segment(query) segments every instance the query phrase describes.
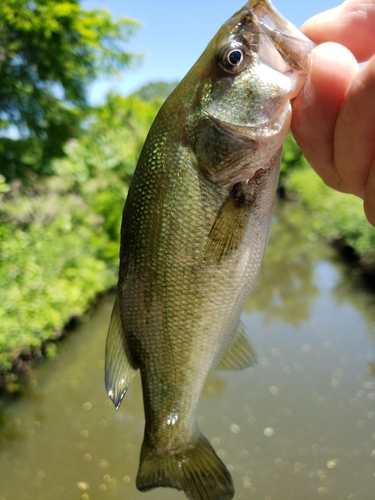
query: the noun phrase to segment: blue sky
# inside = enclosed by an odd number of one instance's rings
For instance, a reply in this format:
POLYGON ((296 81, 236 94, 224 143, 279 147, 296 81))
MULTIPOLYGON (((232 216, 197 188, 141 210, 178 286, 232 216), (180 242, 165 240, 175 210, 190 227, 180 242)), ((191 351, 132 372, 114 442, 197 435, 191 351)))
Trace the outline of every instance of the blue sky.
MULTIPOLYGON (((162 80, 169 81, 180 80, 195 62, 221 25, 236 11, 244 5, 245 0, 134 0, 82 0, 82 7, 86 9, 102 8, 111 12, 115 18, 123 16, 138 20, 143 23, 138 32, 125 47, 128 52, 144 53, 145 57, 138 68, 126 71, 119 79, 101 80, 91 86, 89 95, 91 103, 101 102, 108 91, 113 89, 122 94, 126 94, 149 82, 162 80)), ((335 7, 342 2, 335 0, 274 0, 274 5, 286 18, 298 27, 310 17, 322 11, 335 7)))

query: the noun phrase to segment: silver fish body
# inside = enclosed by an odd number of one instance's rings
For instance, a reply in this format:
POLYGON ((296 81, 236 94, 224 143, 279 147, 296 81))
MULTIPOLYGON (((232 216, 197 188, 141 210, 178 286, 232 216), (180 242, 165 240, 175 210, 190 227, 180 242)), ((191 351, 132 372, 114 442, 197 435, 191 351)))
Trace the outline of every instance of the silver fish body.
POLYGON ((138 368, 141 372, 146 422, 137 486, 141 491, 164 485, 182 489, 191 500, 226 500, 233 497, 234 491, 230 474, 195 424, 195 409, 208 373, 214 365, 233 370, 249 366, 255 360, 251 345, 239 325, 239 316, 259 270, 267 241, 278 176, 281 151, 291 120, 291 101, 298 93, 304 80, 307 57, 313 45, 280 16, 266 0, 252 0, 225 23, 196 64, 163 105, 147 137, 130 187, 123 214, 118 291, 108 335, 106 353, 106 388, 117 408, 138 368))

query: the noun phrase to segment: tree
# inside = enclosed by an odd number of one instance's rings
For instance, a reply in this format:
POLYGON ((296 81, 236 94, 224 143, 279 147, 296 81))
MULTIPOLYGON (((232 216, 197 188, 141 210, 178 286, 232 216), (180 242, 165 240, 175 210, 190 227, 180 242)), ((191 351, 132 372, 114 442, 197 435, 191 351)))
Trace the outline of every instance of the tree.
POLYGON ((63 145, 69 138, 78 137, 83 113, 87 108, 86 89, 88 84, 101 73, 115 73, 134 62, 136 57, 124 51, 124 44, 138 27, 136 22, 126 18, 114 21, 106 10, 84 11, 76 0, 1 0, 0 7, 0 172, 8 179, 24 176, 25 172, 31 170, 38 173, 48 173, 50 158, 63 156, 63 145))
POLYGON ((151 82, 143 86, 133 94, 144 101, 152 101, 158 99, 163 102, 172 92, 178 84, 178 82, 169 82, 159 81, 155 82, 151 82))

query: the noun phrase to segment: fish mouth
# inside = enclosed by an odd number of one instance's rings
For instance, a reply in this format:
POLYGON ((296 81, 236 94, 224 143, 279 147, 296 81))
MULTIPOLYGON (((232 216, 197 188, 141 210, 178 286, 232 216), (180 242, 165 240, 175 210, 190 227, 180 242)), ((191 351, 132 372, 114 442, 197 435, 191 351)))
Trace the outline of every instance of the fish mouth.
POLYGON ((259 43, 258 56, 264 63, 282 73, 289 75, 294 83, 292 92, 290 96, 290 100, 294 99, 299 93, 307 76, 309 56, 315 44, 298 30, 295 26, 282 16, 273 5, 270 0, 249 0, 246 6, 252 13, 256 21, 259 34, 265 36, 268 40, 268 42, 259 43), (270 44, 275 48, 271 50, 270 44), (274 56, 278 53, 278 58, 274 56))
POLYGON ((281 15, 269 0, 249 0, 247 7, 252 11, 257 20, 260 31, 268 35, 272 40, 276 48, 287 63, 294 69, 298 71, 306 71, 308 67, 308 58, 311 51, 316 45, 304 35, 291 23, 281 15))

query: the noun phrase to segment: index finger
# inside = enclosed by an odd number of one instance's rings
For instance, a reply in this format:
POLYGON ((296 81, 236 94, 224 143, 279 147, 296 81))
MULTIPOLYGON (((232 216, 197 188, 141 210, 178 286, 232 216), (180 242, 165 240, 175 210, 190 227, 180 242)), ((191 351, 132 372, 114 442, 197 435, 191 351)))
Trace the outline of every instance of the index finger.
POLYGON ((335 42, 343 45, 350 50, 359 62, 363 62, 369 59, 375 52, 375 0, 346 0, 343 4, 335 8, 317 15, 310 19, 301 27, 301 31, 309 38, 318 44, 326 42, 335 42))

